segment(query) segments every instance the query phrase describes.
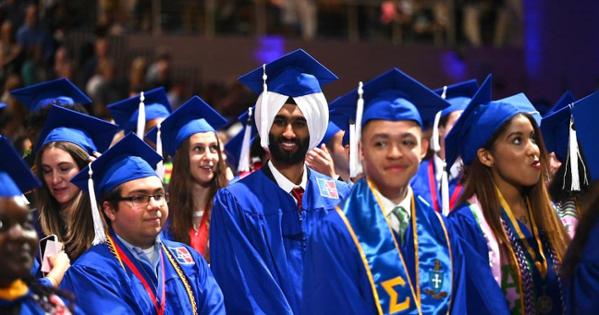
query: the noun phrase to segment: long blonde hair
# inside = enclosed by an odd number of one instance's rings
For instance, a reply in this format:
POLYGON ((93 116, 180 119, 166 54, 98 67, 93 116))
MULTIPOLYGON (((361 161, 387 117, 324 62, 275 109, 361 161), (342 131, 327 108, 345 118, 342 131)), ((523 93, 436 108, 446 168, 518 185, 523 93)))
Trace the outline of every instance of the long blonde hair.
MULTIPOLYGON (((530 187, 526 187, 523 192, 530 202, 533 217, 539 228, 546 235, 551 247, 559 261, 563 261, 569 240, 567 233, 552 206, 550 197, 546 186, 548 173, 548 162, 546 156, 544 143, 539 129, 529 114, 521 114, 528 118, 533 126, 538 147, 540 151, 541 177, 537 183, 530 187)), ((473 162, 464 168, 464 191, 458 204, 465 202, 475 194, 480 203, 484 217, 502 247, 508 246, 509 242, 501 224, 500 215, 500 203, 493 178, 491 169, 475 158, 473 162)), ((511 122, 513 118, 502 126, 484 148, 493 151, 494 144, 498 137, 503 134, 511 122)))

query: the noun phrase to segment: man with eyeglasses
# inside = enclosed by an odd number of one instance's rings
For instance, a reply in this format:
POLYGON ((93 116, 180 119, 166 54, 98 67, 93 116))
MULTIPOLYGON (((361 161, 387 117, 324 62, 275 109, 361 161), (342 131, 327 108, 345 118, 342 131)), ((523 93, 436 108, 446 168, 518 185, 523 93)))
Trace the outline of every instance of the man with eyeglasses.
POLYGON ((76 301, 87 314, 104 314, 108 312, 118 314, 224 314, 223 296, 207 264, 201 256, 190 247, 181 243, 161 239, 159 235, 168 216, 167 195, 154 167, 162 159, 156 152, 133 134, 129 134, 73 178, 74 183, 85 190, 93 186, 90 192, 95 231, 94 245, 78 259, 66 275, 62 283, 63 288, 79 294, 76 301), (101 209, 109 228, 107 233, 103 230, 99 211, 95 203, 95 196, 99 197, 101 209))

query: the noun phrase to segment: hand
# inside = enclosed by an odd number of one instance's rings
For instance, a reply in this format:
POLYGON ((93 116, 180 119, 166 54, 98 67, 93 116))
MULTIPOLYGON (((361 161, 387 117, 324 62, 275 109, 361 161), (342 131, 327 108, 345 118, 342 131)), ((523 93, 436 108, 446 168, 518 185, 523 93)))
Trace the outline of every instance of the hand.
POLYGON ((320 147, 316 147, 307 153, 306 158, 306 162, 307 166, 321 173, 329 176, 333 178, 337 178, 337 175, 335 171, 334 164, 333 160, 328 150, 323 143, 320 147))
POLYGON ((70 266, 70 260, 67 254, 63 250, 61 252, 53 256, 48 257, 51 269, 49 273, 45 276, 50 279, 57 288, 59 286, 66 272, 70 266))

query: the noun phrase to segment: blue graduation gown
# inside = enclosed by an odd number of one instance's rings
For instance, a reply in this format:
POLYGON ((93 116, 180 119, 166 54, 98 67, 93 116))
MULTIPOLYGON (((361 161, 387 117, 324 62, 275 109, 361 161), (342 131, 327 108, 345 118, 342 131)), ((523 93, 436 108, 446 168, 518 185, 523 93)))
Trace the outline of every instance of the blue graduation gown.
POLYGON ((564 289, 567 309, 569 314, 599 314, 599 248, 596 243, 599 242, 599 219, 594 225, 590 232, 582 253, 577 264, 573 270, 572 274, 566 280, 564 289))
MULTIPOLYGON (((306 254, 304 268, 304 298, 302 310, 302 314, 377 314, 378 312, 373 291, 373 287, 370 281, 361 255, 346 224, 338 211, 333 210, 313 229, 306 254)), ((461 290, 465 272, 461 250, 458 243, 450 240, 452 260, 451 264, 452 274, 448 276, 452 279, 451 292, 447 292, 451 297, 451 313, 456 314, 466 314, 466 292, 461 290)), ((436 239, 439 244, 446 242, 443 224, 430 206, 419 197, 415 196, 415 206, 417 215, 433 227, 427 236, 436 239)), ((412 283, 416 283, 417 274, 415 260, 415 254, 418 250, 414 247, 414 240, 412 230, 414 226, 410 223, 406 232, 404 244, 400 250, 406 264, 408 274, 412 283)), ((349 198, 357 194, 363 194, 365 180, 360 180, 354 187, 349 198)), ((433 314, 439 311, 438 306, 428 305, 422 305, 423 314, 433 314)), ((435 257, 433 249, 419 259, 430 259, 435 257)), ((413 308, 397 314, 417 314, 417 309, 413 308)), ((360 207, 352 207, 347 211, 370 211, 360 207)), ((421 283, 423 297, 429 283, 421 283)), ((403 295, 396 300, 400 301, 404 299, 403 295)), ((373 281, 378 281, 376 273, 373 281)), ((387 313, 387 309, 382 309, 382 313, 387 313)), ((373 262, 369 261, 370 268, 373 262)), ((372 222, 372 228, 376 228, 372 222)))
MULTIPOLYGON (((61 288, 76 293, 76 304, 87 314, 157 314, 154 306, 142 283, 125 264, 125 270, 112 252, 108 244, 104 243, 92 247, 81 256, 77 260, 68 270, 61 284, 61 288)), ((181 243, 165 240, 161 240, 176 261, 187 278, 191 287, 196 301, 198 314, 224 314, 223 296, 208 266, 202 257, 190 247, 181 243)), ((165 314, 192 314, 192 310, 186 290, 176 271, 164 254, 166 297, 165 314)), ((152 271, 147 268, 145 264, 140 264, 124 245, 116 237, 112 238, 144 276, 147 283, 155 290, 154 294, 160 299, 160 285, 152 271)))
MULTIPOLYGON (((435 178, 433 181, 431 186, 431 176, 434 179, 434 167, 432 170, 431 167, 432 159, 427 159, 422 161, 416 174, 411 180, 410 184, 415 194, 420 196, 435 209, 439 212, 442 207, 440 188, 435 178), (436 189, 437 205, 434 205, 432 195, 432 189, 436 189)), ((450 200, 454 200, 457 201, 463 190, 459 182, 459 178, 455 178, 448 181, 449 193, 450 200)))
POLYGON ((211 266, 215 276, 223 291, 227 313, 235 314, 299 314, 303 273, 303 255, 309 234, 314 224, 326 214, 326 210, 335 206, 349 191, 348 185, 312 170, 308 170, 308 180, 302 201, 303 208, 300 213, 292 196, 280 188, 270 174, 267 166, 220 190, 216 195, 213 204, 210 235, 211 244, 210 248, 211 266))
MULTIPOLYGON (((475 276, 468 279, 469 292, 480 294, 477 292, 483 292, 484 294, 478 298, 483 309, 480 314, 490 314, 494 315, 510 313, 507 301, 502 291, 500 286, 493 278, 491 270, 489 266, 489 251, 487 242, 478 222, 472 213, 468 203, 459 206, 449 215, 448 220, 452 230, 457 233, 462 241, 462 246, 464 250, 469 249, 468 259, 472 265, 468 268, 475 276)), ((554 265, 550 264, 548 268, 552 269, 554 265)), ((557 307, 553 310, 559 312, 559 308, 557 307)), ((472 300, 478 299, 473 296, 472 300)), ((555 276, 552 273, 551 277, 555 276)), ((556 307, 558 302, 555 302, 556 307)), ((554 271, 550 270, 550 273, 554 271)))
MULTIPOLYGON (((32 291, 30 290, 26 295, 20 298, 11 301, 2 299, 0 297, 0 314, 3 314, 3 309, 10 307, 16 304, 20 304, 20 315, 43 315, 47 313, 44 310, 40 305, 38 301, 34 300, 32 291)), ((75 304, 73 314, 85 314, 75 304)), ((68 304, 61 300, 64 305, 64 307, 68 307, 68 304)), ((56 298, 60 299, 57 295, 56 298)))

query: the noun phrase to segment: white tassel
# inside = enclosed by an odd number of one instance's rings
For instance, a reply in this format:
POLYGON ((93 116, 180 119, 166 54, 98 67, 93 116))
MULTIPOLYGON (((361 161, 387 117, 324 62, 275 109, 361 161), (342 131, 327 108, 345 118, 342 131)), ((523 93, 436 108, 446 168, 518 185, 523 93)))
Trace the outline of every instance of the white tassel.
POLYGON ((363 88, 363 83, 364 82, 360 81, 358 87, 358 97, 356 109, 356 121, 355 119, 356 125, 355 124, 356 131, 356 143, 357 141, 358 143, 361 138, 361 123, 364 109, 363 88))
POLYGON ((441 98, 446 99, 447 88, 446 84, 445 86, 443 86, 441 97, 441 98))
POLYGON ((574 129, 574 122, 571 116, 569 127, 569 145, 568 158, 570 166, 571 174, 571 185, 570 190, 573 192, 580 191, 580 182, 578 164, 578 157, 580 156, 577 138, 576 132, 574 129))
MULTIPOLYGON (((443 111, 438 111, 435 116, 432 133, 431 140, 431 149, 433 150, 434 154, 432 161, 434 163, 434 167, 435 173, 440 170, 441 174, 440 191, 441 196, 442 214, 448 215, 449 211, 449 193, 448 176, 446 168, 446 164, 444 160, 440 156, 441 147, 440 147, 439 124, 442 112, 443 111)), ((446 85, 443 91, 442 97, 444 97, 446 90, 446 85)), ((438 177, 434 174, 436 181, 438 177)))
POLYGON ((94 185, 92 176, 93 174, 91 161, 88 166, 89 167, 88 176, 89 174, 88 183, 88 189, 90 200, 90 204, 92 213, 92 217, 94 229, 94 238, 91 245, 95 245, 106 242, 106 236, 104 230, 103 222, 101 218, 97 203, 94 189, 94 185))
POLYGON ((140 94, 140 100, 139 105, 138 112, 137 127, 136 134, 142 141, 144 138, 145 125, 146 119, 145 106, 144 102, 145 98, 143 90, 140 94))
MULTIPOLYGON (((157 133, 156 148, 156 152, 162 157, 163 155, 162 151, 163 151, 162 147, 161 130, 161 123, 157 123, 157 133)), ((165 170, 164 163, 164 159, 161 160, 161 161, 157 163, 156 168, 156 172, 158 176, 159 176, 161 180, 164 179, 165 170)))
POLYGON ((441 194, 442 210, 442 214, 446 216, 449 214, 450 207, 449 200, 449 191, 448 176, 445 163, 443 160, 443 169, 441 179, 441 194))
POLYGON ((268 147, 268 142, 269 126, 267 126, 268 117, 268 108, 267 110, 268 102, 267 76, 266 71, 266 64, 263 64, 263 73, 262 77, 263 81, 263 91, 261 101, 261 110, 260 114, 261 126, 260 134, 261 138, 261 145, 264 149, 268 147))
POLYGON ((349 166, 350 178, 354 178, 358 175, 358 171, 357 167, 358 163, 357 144, 355 132, 356 132, 355 128, 355 124, 350 122, 349 127, 349 143, 350 149, 349 147, 350 152, 349 157, 349 166))
POLYGON ((358 144, 360 140, 361 134, 361 124, 363 113, 364 108, 363 91, 363 83, 361 80, 358 85, 357 94, 358 92, 358 99, 356 105, 356 119, 354 124, 350 124, 349 130, 350 132, 350 172, 350 177, 353 178, 357 177, 362 171, 362 166, 359 160, 358 155, 358 144))
POLYGON ((252 127, 251 125, 252 109, 250 106, 249 110, 248 121, 245 126, 244 131, 244 135, 242 140, 242 144, 237 171, 238 173, 250 171, 249 157, 250 159, 250 149, 251 133, 252 127))
POLYGON ((431 148, 435 153, 439 153, 441 149, 440 145, 439 134, 439 124, 442 112, 443 111, 438 111, 435 116, 432 132, 431 141, 431 148))

